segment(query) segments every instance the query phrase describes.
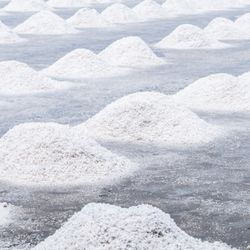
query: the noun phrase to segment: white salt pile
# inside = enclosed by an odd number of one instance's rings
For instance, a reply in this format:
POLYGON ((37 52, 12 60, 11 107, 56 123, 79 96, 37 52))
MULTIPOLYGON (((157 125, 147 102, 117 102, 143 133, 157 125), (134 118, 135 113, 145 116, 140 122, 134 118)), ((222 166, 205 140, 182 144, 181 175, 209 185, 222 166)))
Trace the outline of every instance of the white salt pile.
POLYGON ((15 208, 11 205, 6 203, 0 203, 0 226, 3 226, 7 224, 11 221, 11 211, 15 208))
POLYGON ((202 120, 195 114, 189 110, 173 102, 172 98, 163 94, 155 92, 140 92, 126 96, 112 103, 86 122, 77 126, 76 129, 80 131, 86 131, 97 139, 102 140, 142 143, 161 143, 175 145, 179 145, 195 143, 205 143, 210 141, 220 134, 220 130, 202 120))
POLYGON ((166 0, 162 5, 166 12, 169 16, 175 15, 186 14, 194 14, 195 12, 194 8, 192 8, 192 7, 187 0, 166 0))
POLYGON ((242 29, 232 21, 228 19, 221 17, 220 17, 213 19, 204 29, 204 30, 208 36, 212 37, 219 40, 223 40, 228 39, 228 40, 241 39, 249 39, 250 37, 250 32, 242 29))
POLYGON ((134 36, 129 36, 131 37, 126 37, 116 41, 99 53, 100 58, 101 58, 108 63, 115 66, 136 67, 144 67, 156 65, 160 65, 165 63, 165 61, 157 56, 148 46, 141 38, 134 36))
POLYGON ((203 30, 196 26, 188 24, 184 24, 179 26, 171 33, 156 44, 156 47, 163 48, 184 49, 215 49, 228 47, 229 45, 220 42, 214 39, 209 37, 203 30))
POLYGON ((241 16, 237 19, 236 19, 235 23, 239 28, 249 32, 250 28, 250 13, 247 13, 241 16))
POLYGON ((67 18, 67 22, 77 28, 100 27, 107 27, 112 25, 102 17, 95 9, 90 9, 84 8, 79 10, 73 15, 73 16, 68 19, 67 18))
POLYGON ((5 25, 0 21, 0 44, 10 44, 14 43, 23 42, 26 40, 21 38, 20 37, 5 25))
POLYGON ((155 19, 159 18, 163 18, 167 16, 165 9, 159 4, 153 0, 144 0, 134 7, 133 10, 136 14, 141 20, 155 19))
POLYGON ((103 10, 101 14, 104 19, 111 23, 129 23, 138 22, 139 20, 135 12, 131 9, 125 5, 118 3, 116 3, 112 5, 103 10))
POLYGON ((126 73, 125 69, 120 69, 116 67, 112 67, 103 60, 99 58, 96 54, 89 50, 85 49, 77 49, 67 54, 49 67, 43 71, 44 74, 60 78, 74 79, 79 78, 93 78, 110 77, 115 76, 126 73))
POLYGON ((147 205, 143 205, 127 208, 106 204, 89 203, 81 211, 75 214, 53 235, 49 237, 43 242, 37 245, 33 250, 60 250, 64 249, 71 250, 96 249, 100 250, 117 249, 123 249, 164 250, 168 249, 175 250, 228 250, 233 249, 226 244, 217 242, 211 243, 207 242, 203 242, 190 236, 180 229, 169 215, 157 208, 147 205))
POLYGON ((175 95, 175 100, 180 103, 189 107, 196 110, 215 111, 250 111, 250 78, 245 75, 240 78, 235 77, 227 74, 214 74, 200 79, 196 81, 184 89, 179 92, 175 95))
POLYGON ((52 91, 69 87, 70 85, 69 83, 61 82, 53 80, 34 70, 27 65, 23 63, 15 61, 5 61, 0 63, 0 73, 1 77, 0 86, 0 93, 3 94, 17 95, 22 94, 38 93, 43 92, 52 91))
POLYGON ((50 6, 58 8, 75 8, 84 7, 88 5, 90 5, 97 2, 96 0, 50 0, 46 3, 50 6))
POLYGON ((41 0, 25 0, 19 1, 21 0, 12 0, 1 10, 12 12, 33 12, 45 10, 51 9, 46 3, 45 1, 41 0))
POLYGON ((71 185, 101 183, 114 180, 128 174, 134 169, 135 165, 125 158, 116 155, 102 147, 83 133, 79 134, 75 132, 67 126, 51 123, 29 123, 16 126, 4 135, 0 140, 0 176, 1 180, 24 185, 71 185))
POLYGON ((71 33, 77 33, 77 32, 73 27, 72 25, 68 24, 65 20, 54 13, 49 11, 41 11, 33 15, 26 20, 15 28, 14 31, 18 33, 25 34, 31 34, 50 35, 57 35, 71 33))

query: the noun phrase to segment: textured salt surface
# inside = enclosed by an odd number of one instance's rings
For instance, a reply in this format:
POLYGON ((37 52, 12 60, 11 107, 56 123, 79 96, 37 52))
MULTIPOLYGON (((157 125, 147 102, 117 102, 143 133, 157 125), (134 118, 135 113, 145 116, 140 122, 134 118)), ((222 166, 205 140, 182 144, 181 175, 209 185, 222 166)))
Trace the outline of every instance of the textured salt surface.
POLYGON ((98 139, 104 140, 119 141, 126 142, 131 141, 137 143, 143 142, 160 143, 178 145, 197 143, 205 143, 210 141, 220 134, 220 130, 202 120, 196 115, 187 109, 175 104, 170 96, 155 92, 142 92, 126 96, 112 103, 106 107, 96 115, 90 119, 85 123, 78 125, 76 129, 83 131, 87 130, 89 134, 98 139))
POLYGON ((135 165, 125 158, 116 155, 102 147, 83 133, 79 134, 75 132, 67 126, 51 123, 29 123, 16 126, 5 134, 0 140, 0 179, 6 181, 26 185, 74 185, 90 183, 92 184, 114 180, 130 173, 135 165))
POLYGON ((60 250, 64 249, 71 250, 96 249, 102 250, 106 249, 140 249, 149 250, 154 249, 161 250, 165 249, 178 250, 228 250, 232 248, 225 244, 217 242, 211 243, 207 242, 203 242, 188 235, 178 227, 169 215, 158 209, 149 205, 142 205, 134 207, 126 208, 105 204, 92 203, 85 206, 82 210, 71 217, 56 233, 34 248, 34 250, 60 250))
POLYGON ((53 80, 38 72, 34 70, 27 65, 23 63, 15 61, 5 61, 0 63, 0 73, 1 77, 0 86, 0 94, 15 95, 37 93, 57 90, 70 87, 72 85, 65 82, 61 82, 53 80))

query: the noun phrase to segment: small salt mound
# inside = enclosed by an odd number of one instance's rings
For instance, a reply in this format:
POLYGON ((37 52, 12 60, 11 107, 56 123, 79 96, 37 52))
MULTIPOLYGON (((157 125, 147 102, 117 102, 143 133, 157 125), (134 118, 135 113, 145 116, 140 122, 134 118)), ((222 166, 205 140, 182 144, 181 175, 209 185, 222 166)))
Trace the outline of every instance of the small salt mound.
POLYGON ((221 40, 226 39, 245 39, 250 38, 250 32, 247 32, 240 28, 232 21, 228 19, 220 17, 213 19, 207 26, 204 30, 208 36, 221 40))
POLYGON ((126 71, 122 69, 115 68, 109 65, 95 54, 91 51, 86 49, 76 49, 63 57, 57 61, 53 65, 42 71, 47 75, 62 78, 91 78, 110 77, 122 74, 126 71))
POLYGON ((84 134, 79 134, 75 132, 67 126, 51 123, 28 123, 16 126, 4 135, 0 140, 0 176, 1 180, 8 181, 14 183, 28 185, 66 185, 90 184, 109 181, 129 173, 135 166, 125 158, 115 155, 101 146, 84 134))
POLYGON ((175 250, 228 250, 232 249, 226 244, 217 242, 211 243, 207 242, 203 242, 190 236, 180 229, 169 215, 157 208, 147 205, 143 205, 127 208, 106 204, 89 203, 81 211, 75 214, 53 235, 49 237, 43 242, 37 245, 33 250, 56 250, 60 249, 71 250, 96 249, 100 250, 117 249, 123 249, 164 250, 168 249, 175 250))
POLYGON ((163 48, 185 49, 199 49, 220 48, 227 47, 229 46, 209 37, 206 34, 203 30, 196 26, 188 24, 184 24, 179 26, 171 33, 156 44, 156 47, 163 48))
POLYGON ((58 8, 75 8, 84 7, 88 5, 90 5, 97 2, 98 1, 92 0, 50 0, 46 3, 50 6, 58 8))
POLYGON ((128 23, 137 22, 139 21, 137 16, 135 12, 131 9, 125 5, 117 3, 108 7, 104 10, 103 10, 101 14, 104 19, 111 23, 128 23))
POLYGON ((137 67, 150 66, 164 64, 165 62, 164 60, 156 56, 155 54, 141 38, 132 36, 130 37, 126 37, 116 41, 103 50, 99 55, 103 60, 112 65, 118 66, 133 67, 137 67))
POLYGON ((14 95, 34 93, 45 92, 65 88, 70 86, 68 83, 55 81, 34 70, 27 65, 23 63, 15 61, 5 61, 0 63, 0 73, 1 77, 0 86, 0 94, 9 94, 14 95))
POLYGON ((110 22, 109 24, 95 9, 91 9, 83 8, 76 12, 72 17, 67 20, 67 22, 77 28, 96 27, 105 27, 110 26, 110 22))
POLYGON ((140 19, 144 20, 151 19, 163 18, 166 17, 166 12, 162 6, 153 0, 144 0, 133 8, 133 10, 137 15, 140 19))
POLYGON ((179 92, 175 95, 175 100, 180 103, 189 107, 196 110, 217 111, 250 111, 250 91, 249 78, 243 78, 240 80, 236 77, 226 74, 214 74, 200 79, 196 81, 184 89, 179 92))
POLYGON ((11 221, 11 211, 12 211, 14 207, 12 205, 5 203, 0 203, 0 226, 3 226, 7 224, 11 221))
POLYGON ((172 15, 187 14, 194 14, 195 10, 192 7, 187 0, 166 0, 162 5, 162 6, 165 10, 168 15, 172 15))
POLYGON ((2 10, 12 12, 34 12, 38 11, 47 10, 51 8, 42 0, 11 0, 10 3, 5 6, 2 10))
POLYGON ((16 34, 0 21, 0 44, 9 44, 21 42, 25 41, 26 40, 21 38, 16 34))
POLYGON ((202 143, 210 141, 216 137, 219 133, 219 129, 213 126, 208 124, 188 109, 182 107, 174 103, 171 97, 155 92, 142 92, 126 96, 110 104, 97 114, 85 123, 81 124, 76 127, 79 131, 83 131, 87 130, 89 134, 93 135, 96 139, 127 142, 136 142, 159 143, 179 145, 194 143, 202 143))
POLYGON ((49 11, 39 11, 41 12, 35 14, 30 17, 25 21, 19 25, 14 29, 15 32, 25 34, 34 34, 51 35, 55 35, 71 33, 76 33, 77 31, 69 24, 63 19, 54 13, 49 11))
POLYGON ((235 22, 235 23, 239 28, 249 32, 250 28, 250 13, 247 13, 243 15, 238 18, 235 22))

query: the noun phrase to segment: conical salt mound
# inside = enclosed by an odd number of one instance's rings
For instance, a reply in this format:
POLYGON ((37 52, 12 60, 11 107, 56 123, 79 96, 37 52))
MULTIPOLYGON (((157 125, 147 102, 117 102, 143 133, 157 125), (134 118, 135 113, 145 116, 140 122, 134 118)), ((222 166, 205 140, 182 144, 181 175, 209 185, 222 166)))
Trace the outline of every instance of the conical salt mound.
POLYGON ((195 9, 193 9, 191 5, 190 6, 189 1, 185 0, 166 0, 162 5, 162 6, 165 10, 168 16, 174 15, 185 14, 193 14, 195 13, 195 9))
POLYGON ((241 29, 246 30, 244 31, 249 32, 250 28, 250 13, 247 13, 241 16, 237 19, 236 18, 235 24, 241 29))
POLYGON ((249 39, 250 37, 250 32, 244 31, 244 30, 240 28, 232 21, 228 19, 220 17, 213 19, 204 29, 204 30, 208 36, 212 37, 219 40, 224 40, 229 39, 227 40, 240 39, 249 39))
POLYGON ((180 103, 189 107, 196 110, 217 111, 250 111, 250 87, 249 82, 250 78, 242 77, 242 79, 226 74, 215 74, 198 80, 193 83, 179 92, 175 96, 175 100, 180 103))
POLYGON ((95 54, 91 51, 86 49, 76 49, 63 57, 57 61, 52 65, 43 71, 45 74, 56 77, 67 78, 92 78, 109 77, 120 74, 125 72, 124 70, 115 68, 109 65, 95 54))
POLYGON ((23 34, 30 34, 49 35, 60 35, 70 33, 77 33, 77 31, 69 24, 63 19, 54 13, 49 11, 41 11, 29 17, 26 21, 25 21, 19 25, 14 29, 15 32, 23 34))
POLYGON ((87 130, 89 134, 90 134, 97 139, 102 140, 142 143, 161 143, 165 144, 178 145, 209 142, 219 135, 220 130, 202 120, 196 115, 187 109, 174 103, 171 97, 155 92, 142 92, 126 96, 112 103, 86 122, 76 127, 77 130, 82 131, 87 130))
POLYGON ((134 7, 133 10, 139 18, 143 20, 152 19, 163 18, 167 16, 166 12, 162 6, 153 0, 144 0, 134 7))
POLYGON ((20 37, 5 25, 0 21, 0 44, 11 44, 20 42, 24 42, 26 40, 21 38, 20 37))
POLYGON ((46 3, 50 6, 58 8, 74 8, 85 7, 92 4, 97 3, 97 1, 95 0, 50 0, 46 3))
POLYGON ((46 3, 45 1, 41 0, 21 0, 23 1, 17 0, 12 0, 1 10, 12 12, 34 12, 51 9, 46 3))
POLYGON ((127 159, 116 155, 107 150, 85 135, 76 133, 67 126, 51 123, 28 123, 16 126, 4 135, 0 140, 0 177, 2 181, 9 181, 13 183, 28 185, 67 185, 92 184, 106 181, 113 180, 129 173, 135 166, 127 159))
POLYGON ((132 36, 130 37, 126 37, 116 41, 110 45, 98 54, 106 62, 116 66, 135 67, 143 67, 147 66, 160 65, 165 63, 164 60, 156 56, 155 54, 141 38, 132 36))
POLYGON ((117 3, 108 7, 104 10, 103 10, 101 14, 104 19, 111 23, 129 23, 138 22, 139 20, 135 12, 131 9, 125 5, 117 3))
POLYGON ((127 208, 122 208, 118 206, 96 203, 90 203, 84 207, 81 211, 72 216, 55 234, 49 237, 43 242, 34 247, 33 250, 51 250, 64 249, 71 250, 96 249, 101 250, 116 249, 136 249, 151 250, 153 249, 162 250, 232 250, 232 248, 225 244, 217 242, 211 243, 207 242, 203 242, 190 236, 180 229, 169 215, 157 208, 147 205, 143 205, 127 208))
POLYGON ((171 33, 156 44, 156 47, 163 48, 185 49, 204 49, 215 48, 213 49, 228 47, 228 45, 227 45, 207 36, 207 35, 203 30, 196 26, 188 24, 184 24, 179 26, 171 33))
POLYGON ((77 28, 82 28, 101 27, 107 27, 112 25, 102 17, 95 9, 91 9, 83 8, 78 11, 71 17, 67 20, 68 23, 77 28))
POLYGON ((34 70, 27 65, 23 63, 15 61, 5 61, 0 63, 0 73, 1 77, 0 86, 0 94, 9 94, 13 95, 24 94, 44 92, 51 91, 68 87, 70 85, 64 82, 60 82, 53 80, 34 70))

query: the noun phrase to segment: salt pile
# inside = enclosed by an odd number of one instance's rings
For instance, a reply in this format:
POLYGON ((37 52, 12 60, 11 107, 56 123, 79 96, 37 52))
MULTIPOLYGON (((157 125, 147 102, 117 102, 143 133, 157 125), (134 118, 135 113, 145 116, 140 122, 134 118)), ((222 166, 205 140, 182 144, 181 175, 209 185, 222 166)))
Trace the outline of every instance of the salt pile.
POLYGON ((68 83, 55 81, 34 70, 27 65, 23 63, 15 61, 5 61, 0 63, 0 73, 1 77, 0 86, 0 94, 9 94, 13 95, 24 94, 44 92, 65 88, 70 86, 68 83))
POLYGON ((185 49, 204 49, 215 48, 213 49, 228 47, 228 45, 227 45, 207 36, 207 35, 203 30, 196 26, 188 24, 184 24, 179 26, 171 33, 156 44, 156 47, 163 48, 185 49))
POLYGON ((166 17, 166 12, 162 6, 153 0, 144 0, 134 7, 133 10, 139 18, 143 20, 152 19, 162 18, 166 17))
POLYGON ((154 143, 159 143, 179 145, 194 143, 205 143, 215 138, 220 132, 218 128, 211 125, 202 120, 195 114, 189 110, 181 106, 174 103, 171 97, 155 92, 142 92, 126 96, 114 102, 107 106, 101 111, 85 123, 79 125, 75 128, 80 131, 86 131, 97 139, 102 140, 129 142, 133 142, 137 143, 141 142, 154 143))
POLYGON ((228 19, 220 17, 213 19, 204 29, 204 30, 206 33, 208 35, 216 39, 222 40, 225 39, 245 39, 250 38, 250 32, 246 32, 232 21, 228 19))
POLYGON ((42 72, 48 75, 56 77, 72 79, 77 78, 91 78, 110 77, 122 74, 126 71, 125 70, 116 68, 111 66, 97 56, 96 54, 89 50, 85 49, 77 49, 67 54, 42 72))
POLYGON ((240 28, 244 30, 249 32, 250 28, 250 13, 247 13, 241 16, 237 19, 236 18, 235 24, 240 28))
POLYGON ((84 207, 81 211, 75 214, 53 235, 49 237, 43 242, 37 245, 33 250, 60 250, 64 249, 71 250, 96 249, 100 250, 117 249, 134 249, 153 250, 151 249, 164 250, 168 249, 175 250, 228 250, 232 248, 225 244, 217 242, 211 243, 207 242, 203 242, 190 236, 180 229, 169 215, 157 208, 147 205, 143 205, 127 208, 106 204, 90 203, 84 207))
POLYGON ((110 26, 110 23, 105 20, 95 9, 91 9, 83 8, 76 12, 73 16, 68 19, 67 18, 67 22, 77 28, 96 27, 105 27, 110 26))
POLYGON ((46 1, 40 0, 12 0, 1 10, 12 12, 33 12, 45 10, 52 9, 44 2, 46 1))
POLYGON ((141 38, 134 36, 129 36, 131 37, 126 37, 116 41, 103 50, 99 55, 103 60, 110 64, 115 66, 136 67, 143 67, 147 66, 160 65, 165 63, 165 61, 157 56, 156 55, 141 38))
POLYGON ((28 185, 67 185, 90 184, 104 182, 118 178, 131 172, 135 165, 125 158, 116 155, 102 147, 83 133, 79 134, 75 132, 67 126, 51 123, 28 123, 16 126, 4 135, 0 140, 0 176, 1 180, 8 181, 14 183, 28 185))
POLYGON ((101 14, 104 19, 111 23, 127 23, 138 22, 138 18, 135 12, 131 9, 125 5, 117 3, 110 6, 103 10, 101 14))
POLYGON ((50 0, 46 3, 50 6, 58 8, 75 8, 84 7, 91 4, 98 2, 94 0, 50 0))
POLYGON ((175 95, 175 100, 184 105, 196 110, 217 111, 250 111, 250 91, 249 78, 247 76, 239 78, 226 74, 215 74, 200 79, 196 81, 184 89, 179 92, 175 95))
POLYGON ((162 5, 166 12, 169 16, 173 15, 186 14, 194 14, 195 10, 192 7, 187 0, 166 0, 162 5))
POLYGON ((57 35, 71 33, 76 33, 77 31, 69 24, 63 19, 54 13, 49 11, 41 11, 29 17, 26 21, 25 21, 19 25, 14 29, 15 32, 25 34, 31 34, 50 35, 57 35))
POLYGON ((0 203, 0 226, 3 226, 9 223, 11 219, 11 211, 12 211, 14 207, 12 205, 5 203, 0 203))
POLYGON ((21 38, 5 25, 0 21, 0 44, 9 44, 21 42, 25 41, 26 40, 21 38))

